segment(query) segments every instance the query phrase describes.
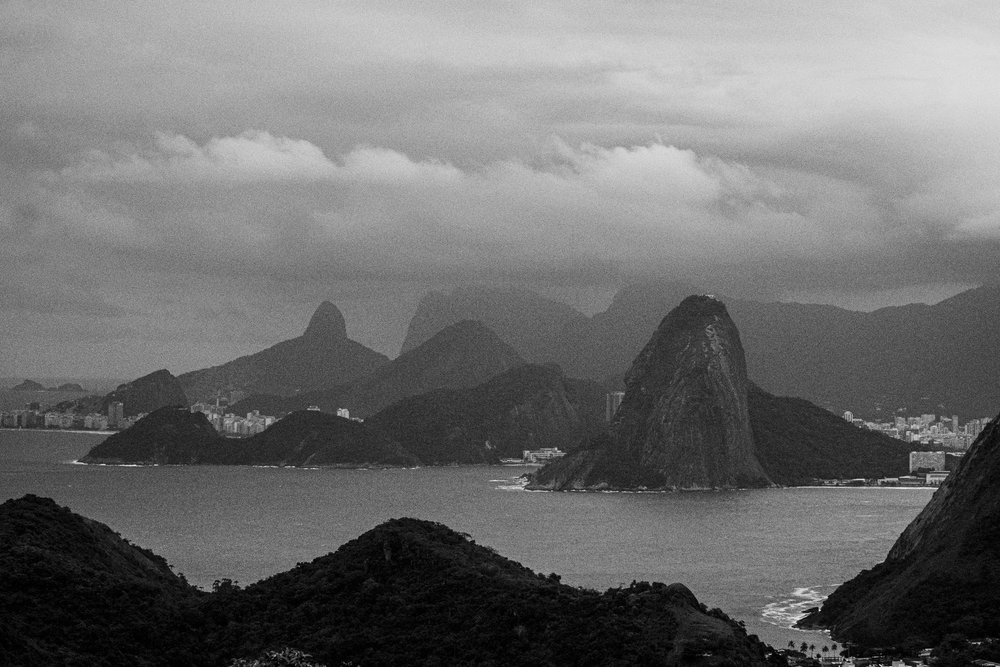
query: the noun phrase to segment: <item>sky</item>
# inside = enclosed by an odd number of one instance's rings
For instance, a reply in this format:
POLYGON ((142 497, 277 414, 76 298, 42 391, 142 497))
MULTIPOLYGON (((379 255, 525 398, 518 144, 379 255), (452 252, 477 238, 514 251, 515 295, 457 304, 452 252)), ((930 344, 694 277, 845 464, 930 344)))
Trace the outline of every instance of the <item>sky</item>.
POLYGON ((936 300, 996 277, 1000 246, 1000 16, 993 2, 869 1, 548 2, 104 2, 0 1, 0 376, 134 377, 162 367, 178 373, 221 363, 300 334, 317 304, 327 298, 344 311, 350 337, 394 357, 422 294, 465 284, 525 286, 594 313, 628 282, 671 280, 740 288, 749 295, 871 308, 894 303, 936 300))

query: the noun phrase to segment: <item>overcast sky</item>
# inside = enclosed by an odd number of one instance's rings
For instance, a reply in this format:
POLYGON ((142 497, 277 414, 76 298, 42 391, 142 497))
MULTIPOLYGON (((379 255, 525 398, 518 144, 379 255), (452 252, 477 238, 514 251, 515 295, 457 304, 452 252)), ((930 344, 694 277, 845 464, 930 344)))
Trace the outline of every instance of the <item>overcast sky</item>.
POLYGON ((342 307, 351 337, 394 357, 417 301, 428 289, 471 283, 517 284, 562 297, 588 312, 599 308, 628 280, 685 279, 709 286, 735 282, 766 295, 863 307, 910 300, 934 300, 995 276, 1000 242, 1000 15, 994 2, 861 1, 513 2, 59 2, 33 1, 0 3, 0 375, 134 376, 165 366, 176 373, 223 362, 298 334, 324 297, 342 307))

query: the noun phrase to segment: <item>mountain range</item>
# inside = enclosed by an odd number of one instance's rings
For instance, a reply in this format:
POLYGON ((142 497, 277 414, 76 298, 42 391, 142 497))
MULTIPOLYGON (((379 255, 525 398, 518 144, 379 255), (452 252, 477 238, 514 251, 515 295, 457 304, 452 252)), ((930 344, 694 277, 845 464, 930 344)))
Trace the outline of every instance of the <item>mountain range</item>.
MULTIPOLYGON (((798 396, 838 413, 848 409, 870 418, 889 417, 902 408, 911 415, 925 412, 973 417, 991 414, 1000 400, 1000 332, 992 325, 1000 316, 1000 284, 990 284, 966 291, 933 305, 914 304, 859 313, 832 306, 761 301, 721 296, 740 331, 746 354, 748 373, 762 389, 775 395, 798 396)), ((420 302, 403 345, 405 349, 454 321, 472 317, 482 321, 531 362, 557 362, 569 375, 607 382, 609 387, 620 383, 624 373, 662 317, 688 294, 706 292, 696 286, 670 283, 628 285, 618 292, 606 310, 589 317, 566 310, 566 305, 524 291, 464 288, 449 294, 433 293, 420 302)))

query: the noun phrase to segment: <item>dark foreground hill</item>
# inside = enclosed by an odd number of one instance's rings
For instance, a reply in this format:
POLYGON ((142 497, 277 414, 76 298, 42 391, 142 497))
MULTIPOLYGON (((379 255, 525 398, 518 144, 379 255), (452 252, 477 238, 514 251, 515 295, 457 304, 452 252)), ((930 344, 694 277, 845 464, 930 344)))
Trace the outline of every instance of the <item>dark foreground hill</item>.
POLYGON ((719 610, 708 611, 683 584, 638 583, 601 593, 561 585, 558 575, 539 575, 440 524, 401 518, 382 524, 332 553, 243 589, 223 583, 211 595, 190 587, 157 556, 125 541, 103 525, 76 515, 47 499, 27 496, 0 504, 0 663, 15 665, 225 665, 235 659, 289 646, 308 652, 321 664, 394 665, 481 664, 510 665, 748 665, 785 664, 781 658, 719 610))
POLYGON ((347 337, 346 325, 342 314, 332 303, 325 301, 316 309, 303 335, 279 343, 267 349, 209 368, 181 374, 178 378, 191 401, 213 401, 219 392, 227 395, 235 391, 247 393, 265 393, 285 396, 353 381, 370 373, 388 361, 386 357, 347 337))
POLYGON ((835 639, 871 646, 886 646, 905 642, 933 646, 947 634, 957 633, 971 637, 1000 637, 1000 416, 983 431, 956 469, 897 540, 884 561, 843 584, 814 612, 801 621, 801 626, 830 628, 835 639))

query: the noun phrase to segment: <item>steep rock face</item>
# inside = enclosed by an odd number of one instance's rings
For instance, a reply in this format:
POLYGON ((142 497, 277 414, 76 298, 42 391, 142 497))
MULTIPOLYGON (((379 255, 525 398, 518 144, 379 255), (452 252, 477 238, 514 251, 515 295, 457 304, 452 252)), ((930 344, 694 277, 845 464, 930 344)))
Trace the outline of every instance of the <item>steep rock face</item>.
POLYGON ((104 441, 91 449, 81 462, 96 464, 183 464, 213 462, 225 459, 234 442, 222 437, 201 412, 191 412, 183 406, 167 406, 152 412, 129 428, 110 436, 104 441))
POLYGON ((242 357, 218 366, 181 374, 179 379, 190 398, 195 401, 212 401, 219 391, 226 394, 234 391, 282 395, 288 395, 350 382, 367 375, 388 361, 385 356, 347 338, 344 318, 337 307, 325 300, 315 312, 302 336, 281 342, 260 352, 242 357))
POLYGON ((586 455, 593 460, 586 479, 568 479, 560 470, 576 465, 570 456, 541 470, 534 481, 535 488, 575 488, 629 487, 641 486, 678 489, 727 488, 770 485, 770 481, 755 456, 752 430, 748 412, 746 367, 738 333, 722 302, 708 296, 693 296, 685 299, 663 319, 653 336, 634 361, 626 377, 626 393, 610 427, 610 438, 601 455, 592 451, 586 455), (630 484, 628 470, 643 472, 630 484), (596 463, 615 463, 614 471, 596 463))
POLYGON ((806 627, 830 627, 835 638, 871 645, 887 645, 916 637, 928 645, 938 642, 944 635, 955 632, 974 637, 1000 635, 1000 522, 1000 416, 983 431, 956 469, 896 541, 884 562, 843 584, 814 612, 800 623, 806 627))
POLYGON ((123 402, 125 416, 131 416, 141 413, 148 413, 165 406, 187 405, 188 399, 178 379, 164 368, 120 386, 101 400, 100 411, 106 415, 109 405, 113 402, 123 402))
POLYGON ((466 320, 447 327, 436 334, 429 340, 397 358, 354 385, 345 400, 345 406, 360 417, 366 417, 401 399, 437 389, 457 389, 475 386, 505 371, 525 363, 516 351, 480 322, 466 320))
POLYGON ((384 431, 427 463, 491 463, 502 457, 520 456, 523 450, 544 447, 570 448, 585 440, 588 434, 602 424, 603 394, 594 383, 567 379, 557 366, 523 365, 510 370, 474 388, 462 390, 440 390, 404 399, 380 411, 364 422, 384 431))
POLYGON ((586 323, 587 319, 583 314, 569 306, 523 289, 497 289, 478 286, 458 287, 449 294, 431 292, 422 299, 409 325, 401 352, 405 353, 425 342, 446 327, 464 320, 474 320, 483 322, 528 361, 539 363, 556 361, 562 349, 573 348, 566 337, 586 323))

